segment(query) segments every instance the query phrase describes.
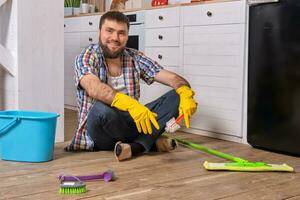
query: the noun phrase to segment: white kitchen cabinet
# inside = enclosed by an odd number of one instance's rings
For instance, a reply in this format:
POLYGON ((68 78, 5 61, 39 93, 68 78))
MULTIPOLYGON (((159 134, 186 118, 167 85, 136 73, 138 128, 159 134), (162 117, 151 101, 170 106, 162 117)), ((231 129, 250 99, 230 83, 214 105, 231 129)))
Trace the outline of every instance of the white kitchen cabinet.
MULTIPOLYGON (((156 61, 166 69, 174 72, 180 74, 182 70, 181 71, 180 64, 180 51, 179 47, 180 39, 180 27, 179 29, 180 17, 179 15, 180 11, 180 7, 175 7, 171 8, 150 10, 146 10, 145 15, 145 54, 152 59, 156 61)), ((142 82, 141 87, 141 97, 140 101, 143 103, 147 103, 152 101, 159 97, 171 89, 171 88, 158 83, 154 83, 149 86, 142 82)))
POLYGON ((80 34, 75 32, 76 33, 65 33, 64 54, 65 57, 64 62, 64 89, 65 105, 73 106, 76 105, 76 93, 74 77, 74 64, 75 56, 79 54, 81 50, 80 45, 80 34))
POLYGON ((65 57, 64 68, 64 88, 65 98, 64 102, 66 107, 75 109, 77 105, 76 96, 76 90, 74 76, 74 71, 75 57, 81 53, 82 49, 93 43, 98 43, 98 33, 100 17, 98 14, 93 16, 76 17, 70 18, 65 18, 64 25, 64 32, 65 30, 64 37, 65 41, 64 46, 64 53, 65 57))
POLYGON ((64 23, 64 31, 65 29, 64 38, 64 56, 65 54, 64 61, 64 102, 65 106, 71 108, 76 106, 76 90, 74 78, 74 65, 75 57, 79 54, 81 50, 80 41, 81 19, 77 17, 78 18, 65 18, 64 23))
MULTIPOLYGON (((198 110, 191 119, 191 129, 182 129, 188 132, 199 134, 204 134, 210 136, 240 142, 244 141, 242 133, 244 124, 243 115, 245 118, 243 107, 245 105, 243 95, 245 86, 244 82, 245 78, 246 20, 246 1, 242 0, 240 1, 222 2, 211 2, 194 4, 174 7, 145 10, 145 54, 160 64, 166 69, 181 75, 189 81, 195 93, 195 97, 198 103, 198 110)), ((78 18, 65 18, 65 37, 67 37, 65 47, 65 53, 66 57, 65 66, 70 65, 64 74, 69 77, 65 82, 66 104, 75 104, 75 89, 72 71, 75 57, 80 51, 84 47, 91 43, 98 42, 98 25, 100 16, 86 16, 78 18)), ((141 96, 140 100, 143 104, 154 100, 172 88, 156 83, 149 86, 141 80, 141 96)))
POLYGON ((182 7, 182 29, 183 39, 182 43, 183 47, 183 64, 184 68, 183 72, 184 76, 190 83, 195 92, 195 98, 198 103, 198 110, 191 119, 191 128, 195 130, 204 130, 214 132, 212 135, 218 137, 226 136, 234 140, 239 140, 242 136, 242 126, 244 73, 245 67, 244 61, 245 59, 245 35, 246 31, 245 12, 246 7, 244 1, 234 1, 221 3, 203 4, 182 7))

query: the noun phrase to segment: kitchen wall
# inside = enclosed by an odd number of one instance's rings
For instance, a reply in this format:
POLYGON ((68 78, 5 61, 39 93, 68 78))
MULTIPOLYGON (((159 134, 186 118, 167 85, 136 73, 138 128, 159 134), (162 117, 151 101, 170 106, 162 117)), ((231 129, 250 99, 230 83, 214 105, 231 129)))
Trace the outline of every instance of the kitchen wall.
POLYGON ((58 119, 56 141, 64 141, 64 47, 63 24, 64 20, 63 1, 59 0, 24 0, 20 1, 14 0, 8 0, 0 9, 0 43, 12 53, 15 61, 14 72, 14 77, 0 67, 0 110, 16 109, 23 110, 31 110, 53 112, 60 114, 58 119))

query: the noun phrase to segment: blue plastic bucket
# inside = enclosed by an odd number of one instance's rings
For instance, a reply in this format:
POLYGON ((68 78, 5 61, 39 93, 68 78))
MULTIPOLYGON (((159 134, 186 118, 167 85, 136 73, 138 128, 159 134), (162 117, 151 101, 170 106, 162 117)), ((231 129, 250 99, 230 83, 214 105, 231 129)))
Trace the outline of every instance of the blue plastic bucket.
POLYGON ((29 162, 45 162, 53 159, 53 155, 55 139, 56 125, 58 114, 54 113, 45 112, 23 111, 0 111, 0 156, 2 160, 22 161, 29 162))

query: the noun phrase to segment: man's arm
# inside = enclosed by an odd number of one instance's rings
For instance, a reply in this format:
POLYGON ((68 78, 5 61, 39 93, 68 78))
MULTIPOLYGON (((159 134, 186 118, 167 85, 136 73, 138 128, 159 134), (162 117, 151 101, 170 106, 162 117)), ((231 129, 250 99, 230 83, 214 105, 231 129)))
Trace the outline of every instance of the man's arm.
POLYGON ((81 78, 80 83, 81 87, 86 90, 87 94, 91 97, 100 101, 101 101, 106 104, 111 105, 116 94, 116 91, 108 85, 104 83, 102 83, 98 77, 92 74, 88 74, 86 75, 85 75, 81 78))
POLYGON ((153 124, 156 129, 159 129, 159 126, 155 118, 157 115, 151 111, 146 107, 133 98, 121 93, 116 91, 107 84, 101 82, 97 76, 90 74, 83 76, 80 81, 80 85, 85 89, 89 96, 100 101, 101 101, 122 111, 128 111, 131 116, 136 124, 137 128, 140 133, 142 132, 145 134, 149 133, 150 134, 152 133, 152 129, 151 124, 153 124))
POLYGON ((175 89, 179 88, 180 87, 185 85, 189 87, 190 87, 190 85, 187 80, 186 80, 182 77, 177 74, 167 70, 162 69, 159 73, 157 73, 154 79, 156 81, 163 84, 171 87, 175 89))
POLYGON ((190 124, 189 120, 192 115, 196 112, 197 108, 197 104, 193 97, 194 93, 190 87, 189 83, 182 77, 174 73, 167 70, 162 70, 158 73, 157 73, 154 79, 156 81, 169 86, 175 89, 180 98, 179 109, 179 116, 184 114, 185 123, 187 128, 189 128, 190 124))

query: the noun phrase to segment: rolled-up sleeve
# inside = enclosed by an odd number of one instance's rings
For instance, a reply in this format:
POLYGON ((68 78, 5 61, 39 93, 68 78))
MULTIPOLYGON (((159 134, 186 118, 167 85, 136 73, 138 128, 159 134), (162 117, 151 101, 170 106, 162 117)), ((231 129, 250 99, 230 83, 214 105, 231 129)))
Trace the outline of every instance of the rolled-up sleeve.
POLYGON ((93 74, 97 76, 97 66, 99 66, 99 60, 96 52, 92 45, 90 45, 90 46, 82 50, 82 51, 75 59, 75 86, 81 89, 82 89, 80 85, 80 81, 83 76, 89 74, 93 74))
POLYGON ((162 69, 164 68, 155 61, 141 53, 140 53, 138 57, 138 63, 141 71, 141 75, 140 75, 143 80, 149 85, 153 83, 154 82, 154 78, 158 72, 162 69))

